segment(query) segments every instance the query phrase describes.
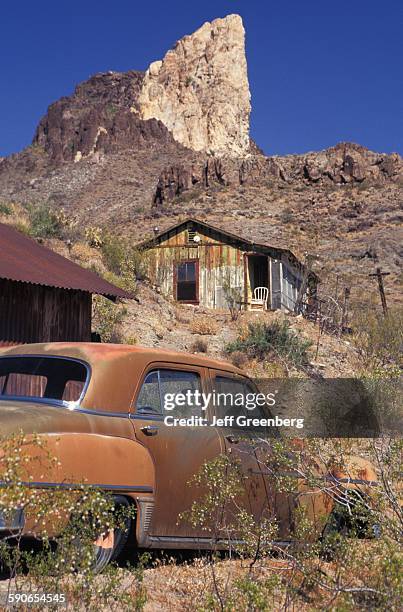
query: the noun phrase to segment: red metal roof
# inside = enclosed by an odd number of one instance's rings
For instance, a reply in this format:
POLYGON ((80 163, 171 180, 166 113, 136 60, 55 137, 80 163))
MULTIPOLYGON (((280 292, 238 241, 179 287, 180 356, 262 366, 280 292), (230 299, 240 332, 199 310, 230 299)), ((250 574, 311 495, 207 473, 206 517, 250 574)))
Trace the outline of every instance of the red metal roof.
POLYGON ((116 297, 131 298, 131 294, 104 280, 95 273, 82 267, 40 244, 31 238, 4 224, 0 224, 0 278, 11 280, 67 289, 71 289, 103 295, 112 298, 116 297))

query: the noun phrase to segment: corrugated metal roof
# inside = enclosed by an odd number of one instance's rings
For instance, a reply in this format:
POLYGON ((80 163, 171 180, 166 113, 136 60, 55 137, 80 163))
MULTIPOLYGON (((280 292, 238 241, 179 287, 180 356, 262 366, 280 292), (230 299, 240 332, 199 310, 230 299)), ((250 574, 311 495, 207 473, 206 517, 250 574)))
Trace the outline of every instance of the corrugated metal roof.
POLYGON ((287 248, 281 245, 264 243, 254 240, 244 234, 246 233, 243 231, 242 235, 238 235, 224 227, 211 224, 192 217, 188 217, 167 227, 152 237, 137 244, 137 248, 150 248, 156 245, 159 239, 163 238, 173 230, 185 228, 189 224, 197 225, 205 229, 213 230, 231 239, 253 246, 259 246, 272 249, 281 252, 291 252, 287 248))
POLYGON ((85 292, 98 294, 113 298, 117 297, 128 298, 132 297, 128 292, 102 279, 95 273, 82 267, 40 244, 9 226, 4 224, 0 224, 0 278, 59 288, 80 290, 85 292))

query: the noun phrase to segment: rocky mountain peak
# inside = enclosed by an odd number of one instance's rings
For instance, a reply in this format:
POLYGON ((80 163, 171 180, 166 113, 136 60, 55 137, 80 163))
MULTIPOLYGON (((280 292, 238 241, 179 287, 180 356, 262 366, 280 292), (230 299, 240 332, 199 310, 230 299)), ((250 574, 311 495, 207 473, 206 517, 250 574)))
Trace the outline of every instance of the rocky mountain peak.
POLYGON ((153 62, 146 71, 138 101, 141 118, 146 119, 159 119, 171 132, 176 141, 195 151, 236 156, 245 155, 249 150, 249 130, 250 98, 245 51, 245 33, 241 17, 235 14, 203 24, 194 34, 185 36, 177 42, 173 49, 169 50, 162 61, 153 62))

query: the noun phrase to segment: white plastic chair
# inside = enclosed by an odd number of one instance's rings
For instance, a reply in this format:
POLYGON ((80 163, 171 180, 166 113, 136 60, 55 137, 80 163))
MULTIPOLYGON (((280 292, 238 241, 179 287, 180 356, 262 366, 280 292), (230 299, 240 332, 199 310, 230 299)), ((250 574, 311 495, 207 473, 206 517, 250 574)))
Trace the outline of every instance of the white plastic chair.
POLYGON ((253 293, 253 297, 250 302, 251 310, 258 309, 267 310, 267 306, 269 291, 268 287, 256 287, 253 293))

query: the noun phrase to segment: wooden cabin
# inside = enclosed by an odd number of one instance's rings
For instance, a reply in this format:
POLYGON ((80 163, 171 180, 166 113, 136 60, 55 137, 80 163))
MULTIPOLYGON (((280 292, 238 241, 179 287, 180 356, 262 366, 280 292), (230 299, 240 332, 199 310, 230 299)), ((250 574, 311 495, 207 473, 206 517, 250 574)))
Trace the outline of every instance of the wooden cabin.
POLYGON ((74 263, 7 225, 0 224, 0 345, 55 341, 91 341, 92 294, 100 294, 114 301, 118 298, 131 298, 128 293, 106 281, 93 272, 74 263))
POLYGON ((196 219, 188 218, 138 245, 139 249, 147 252, 148 275, 152 283, 158 286, 163 294, 183 303, 198 304, 214 309, 224 309, 228 307, 227 297, 229 287, 240 295, 241 308, 250 308, 255 289, 259 287, 268 287, 268 308, 274 310, 294 311, 297 301, 308 303, 315 295, 318 278, 313 272, 309 272, 290 250, 254 242, 196 219))

